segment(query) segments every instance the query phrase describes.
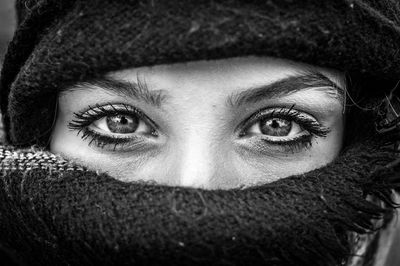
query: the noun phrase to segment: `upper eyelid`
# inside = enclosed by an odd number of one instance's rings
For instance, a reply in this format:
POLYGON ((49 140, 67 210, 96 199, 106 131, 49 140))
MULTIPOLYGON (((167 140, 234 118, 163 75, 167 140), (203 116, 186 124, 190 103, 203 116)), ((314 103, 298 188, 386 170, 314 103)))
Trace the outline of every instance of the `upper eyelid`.
MULTIPOLYGON (((109 111, 105 108, 111 108, 116 112, 120 111, 124 111, 128 113, 128 114, 132 114, 139 115, 140 119, 144 120, 145 122, 150 124, 150 126, 157 130, 159 129, 158 125, 140 109, 123 103, 107 103, 103 104, 97 104, 94 106, 89 106, 83 110, 73 114, 79 120, 87 119, 88 117, 85 118, 84 116, 90 116, 92 121, 87 121, 88 126, 95 121, 102 118, 106 116, 109 111), (87 113, 91 111, 97 113, 93 119, 92 114, 87 113)), ((71 122, 77 122, 75 119, 71 122)))
MULTIPOLYGON (((106 110, 108 107, 117 112, 121 111, 121 109, 129 114, 139 114, 140 118, 144 118, 144 119, 148 120, 158 128, 155 122, 149 117, 143 111, 136 107, 123 103, 113 103, 110 102, 102 104, 97 104, 94 106, 89 106, 83 110, 79 112, 80 116, 84 115, 90 111, 94 111, 99 117, 97 119, 104 117, 109 110, 106 110), (118 108, 122 106, 124 108, 118 108), (100 110, 101 112, 97 111, 100 110), (132 111, 133 108, 133 113, 132 111)), ((305 111, 295 109, 296 104, 293 104, 289 107, 267 107, 259 109, 247 117, 241 124, 243 124, 250 120, 261 112, 271 110, 272 113, 276 112, 277 116, 281 116, 286 115, 281 112, 285 112, 288 116, 290 114, 288 113, 305 114, 315 119, 312 120, 318 121, 314 116, 305 111)))
MULTIPOLYGON (((293 104, 292 106, 288 108, 284 107, 268 107, 260 109, 249 116, 243 121, 243 124, 248 122, 249 121, 254 121, 259 114, 260 116, 260 113, 266 112, 273 117, 273 115, 280 116, 284 117, 286 114, 286 117, 291 116, 297 115, 304 114, 315 119, 312 119, 318 122, 318 120, 311 115, 306 112, 294 109, 295 105, 293 104)), ((265 115, 267 114, 262 114, 265 115)))
MULTIPOLYGON (((312 115, 306 112, 301 111, 294 109, 294 105, 293 104, 290 108, 280 107, 281 108, 276 107, 274 108, 272 107, 261 109, 256 112, 252 114, 247 118, 240 124, 235 128, 235 132, 239 132, 240 135, 255 122, 260 120, 257 120, 257 115, 258 115, 263 112, 266 112, 270 110, 271 117, 273 117, 273 113, 278 110, 278 111, 282 111, 286 112, 286 117, 290 117, 289 116, 293 117, 296 115, 300 116, 301 115, 305 115, 307 116, 307 120, 312 122, 316 122, 319 126, 315 125, 318 129, 319 131, 317 135, 324 136, 326 136, 330 131, 330 129, 322 124, 312 115), (295 113, 297 114, 292 114, 295 113)), ((281 116, 281 118, 285 118, 285 114, 277 112, 276 114, 277 116, 281 116)), ((304 116, 302 119, 305 120, 304 116)), ((300 118, 297 120, 301 120, 300 118)))
MULTIPOLYGON (((108 105, 112 107, 115 111, 116 110, 115 106, 119 106, 117 105, 123 106, 124 110, 129 113, 133 110, 129 110, 129 108, 133 109, 135 110, 135 114, 139 114, 140 117, 143 121, 144 119, 146 123, 150 123, 151 127, 158 130, 159 128, 159 126, 143 111, 136 107, 125 104, 120 104, 122 103, 117 104, 113 103, 108 103, 108 105)), ((119 111, 118 109, 117 111, 119 111)))

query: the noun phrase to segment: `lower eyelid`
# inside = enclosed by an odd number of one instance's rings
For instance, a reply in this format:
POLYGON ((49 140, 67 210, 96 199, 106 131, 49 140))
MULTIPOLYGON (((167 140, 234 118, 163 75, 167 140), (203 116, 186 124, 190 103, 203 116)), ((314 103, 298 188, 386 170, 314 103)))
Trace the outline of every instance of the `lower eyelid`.
POLYGON ((303 130, 303 131, 298 134, 294 136, 274 136, 264 135, 260 135, 260 138, 261 140, 270 141, 272 144, 273 142, 278 143, 283 143, 295 140, 301 138, 305 136, 312 136, 312 134, 308 132, 309 133, 304 133, 307 132, 303 130))
POLYGON ((97 132, 93 131, 89 129, 85 129, 85 131, 82 131, 82 135, 81 138, 86 141, 89 146, 94 145, 99 148, 107 150, 120 151, 128 151, 141 149, 142 151, 144 147, 150 148, 151 145, 142 137, 133 136, 129 137, 120 137, 122 138, 115 137, 105 134, 101 134, 97 132), (110 148, 104 148, 108 146, 110 148))
POLYGON ((293 154, 305 152, 312 147, 312 138, 305 138, 304 140, 280 144, 267 142, 266 140, 253 140, 249 143, 243 143, 238 146, 238 149, 244 150, 250 154, 254 154, 257 156, 265 156, 270 157, 283 156, 287 156, 293 154))

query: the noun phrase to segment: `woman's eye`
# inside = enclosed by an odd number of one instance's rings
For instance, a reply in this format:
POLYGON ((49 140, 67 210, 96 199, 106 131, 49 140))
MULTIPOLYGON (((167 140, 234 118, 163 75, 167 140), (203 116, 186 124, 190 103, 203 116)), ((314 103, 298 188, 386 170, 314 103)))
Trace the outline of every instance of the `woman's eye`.
POLYGON ((151 129, 144 121, 137 117, 133 116, 126 115, 120 114, 122 115, 107 116, 97 120, 97 121, 93 122, 92 126, 106 132, 111 133, 121 134, 144 133, 149 132, 151 129))
POLYGON ((248 129, 247 133, 253 135, 260 134, 268 136, 283 137, 288 137, 295 136, 304 131, 301 126, 294 122, 287 119, 277 118, 266 118, 268 119, 263 119, 257 122, 248 129))
POLYGON ((100 133, 102 132, 107 134, 122 135, 134 134, 141 135, 149 135, 154 132, 154 128, 151 126, 138 116, 134 115, 117 114, 115 115, 108 115, 99 119, 95 121, 88 127, 89 129, 100 133))
POLYGON ((158 136, 158 127, 152 120, 141 111, 134 107, 124 104, 110 104, 91 106, 85 110, 78 113, 74 113, 75 119, 70 122, 68 126, 71 130, 76 130, 83 140, 88 140, 89 145, 94 144, 101 148, 116 150, 119 149, 136 149, 136 144, 143 148, 147 144, 151 145, 158 136))
POLYGON ((316 118, 309 114, 293 109, 294 105, 292 108, 267 108, 259 111, 248 118, 239 126, 239 136, 243 139, 245 146, 250 147, 255 150, 279 152, 301 151, 306 147, 310 147, 314 137, 325 137, 330 131, 329 129, 324 127, 316 118), (250 137, 251 141, 247 141, 250 137))

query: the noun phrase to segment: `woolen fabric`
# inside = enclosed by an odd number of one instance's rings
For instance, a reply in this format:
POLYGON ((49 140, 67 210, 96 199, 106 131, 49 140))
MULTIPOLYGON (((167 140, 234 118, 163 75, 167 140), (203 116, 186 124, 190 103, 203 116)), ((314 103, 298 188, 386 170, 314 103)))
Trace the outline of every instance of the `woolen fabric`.
POLYGON ((300 175, 286 178, 268 184, 244 189, 218 190, 207 190, 179 187, 172 187, 136 182, 127 183, 86 169, 47 152, 38 149, 20 150, 4 147, 0 148, 1 168, 3 172, 0 185, 0 250, 13 260, 24 265, 247 265, 298 266, 321 265, 334 266, 345 265, 356 256, 367 265, 373 265, 376 246, 372 246, 372 253, 353 249, 362 239, 359 235, 372 234, 393 217, 392 189, 400 188, 400 163, 393 167, 386 167, 396 157, 393 152, 385 151, 379 143, 355 143, 348 148, 338 160, 324 168, 300 175), (368 194, 385 203, 379 206, 365 199, 368 194))

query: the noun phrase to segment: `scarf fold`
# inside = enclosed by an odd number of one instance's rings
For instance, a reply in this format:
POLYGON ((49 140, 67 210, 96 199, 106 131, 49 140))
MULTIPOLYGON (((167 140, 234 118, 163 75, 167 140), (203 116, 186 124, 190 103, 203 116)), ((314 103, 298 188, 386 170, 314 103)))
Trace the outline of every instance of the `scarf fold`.
POLYGON ((212 190, 164 186, 139 182, 125 183, 103 174, 94 172, 40 149, 17 150, 9 147, 0 148, 1 167, 0 196, 0 250, 30 265, 42 264, 73 265, 77 264, 126 265, 283 265, 342 265, 358 254, 353 254, 356 241, 352 234, 365 235, 372 234, 391 219, 395 205, 392 200, 392 190, 400 188, 400 170, 399 161, 394 161, 396 155, 375 143, 357 143, 347 148, 336 161, 327 166, 309 173, 282 179, 268 184, 244 189, 212 190), (368 194, 384 204, 376 204, 365 199, 368 194))

